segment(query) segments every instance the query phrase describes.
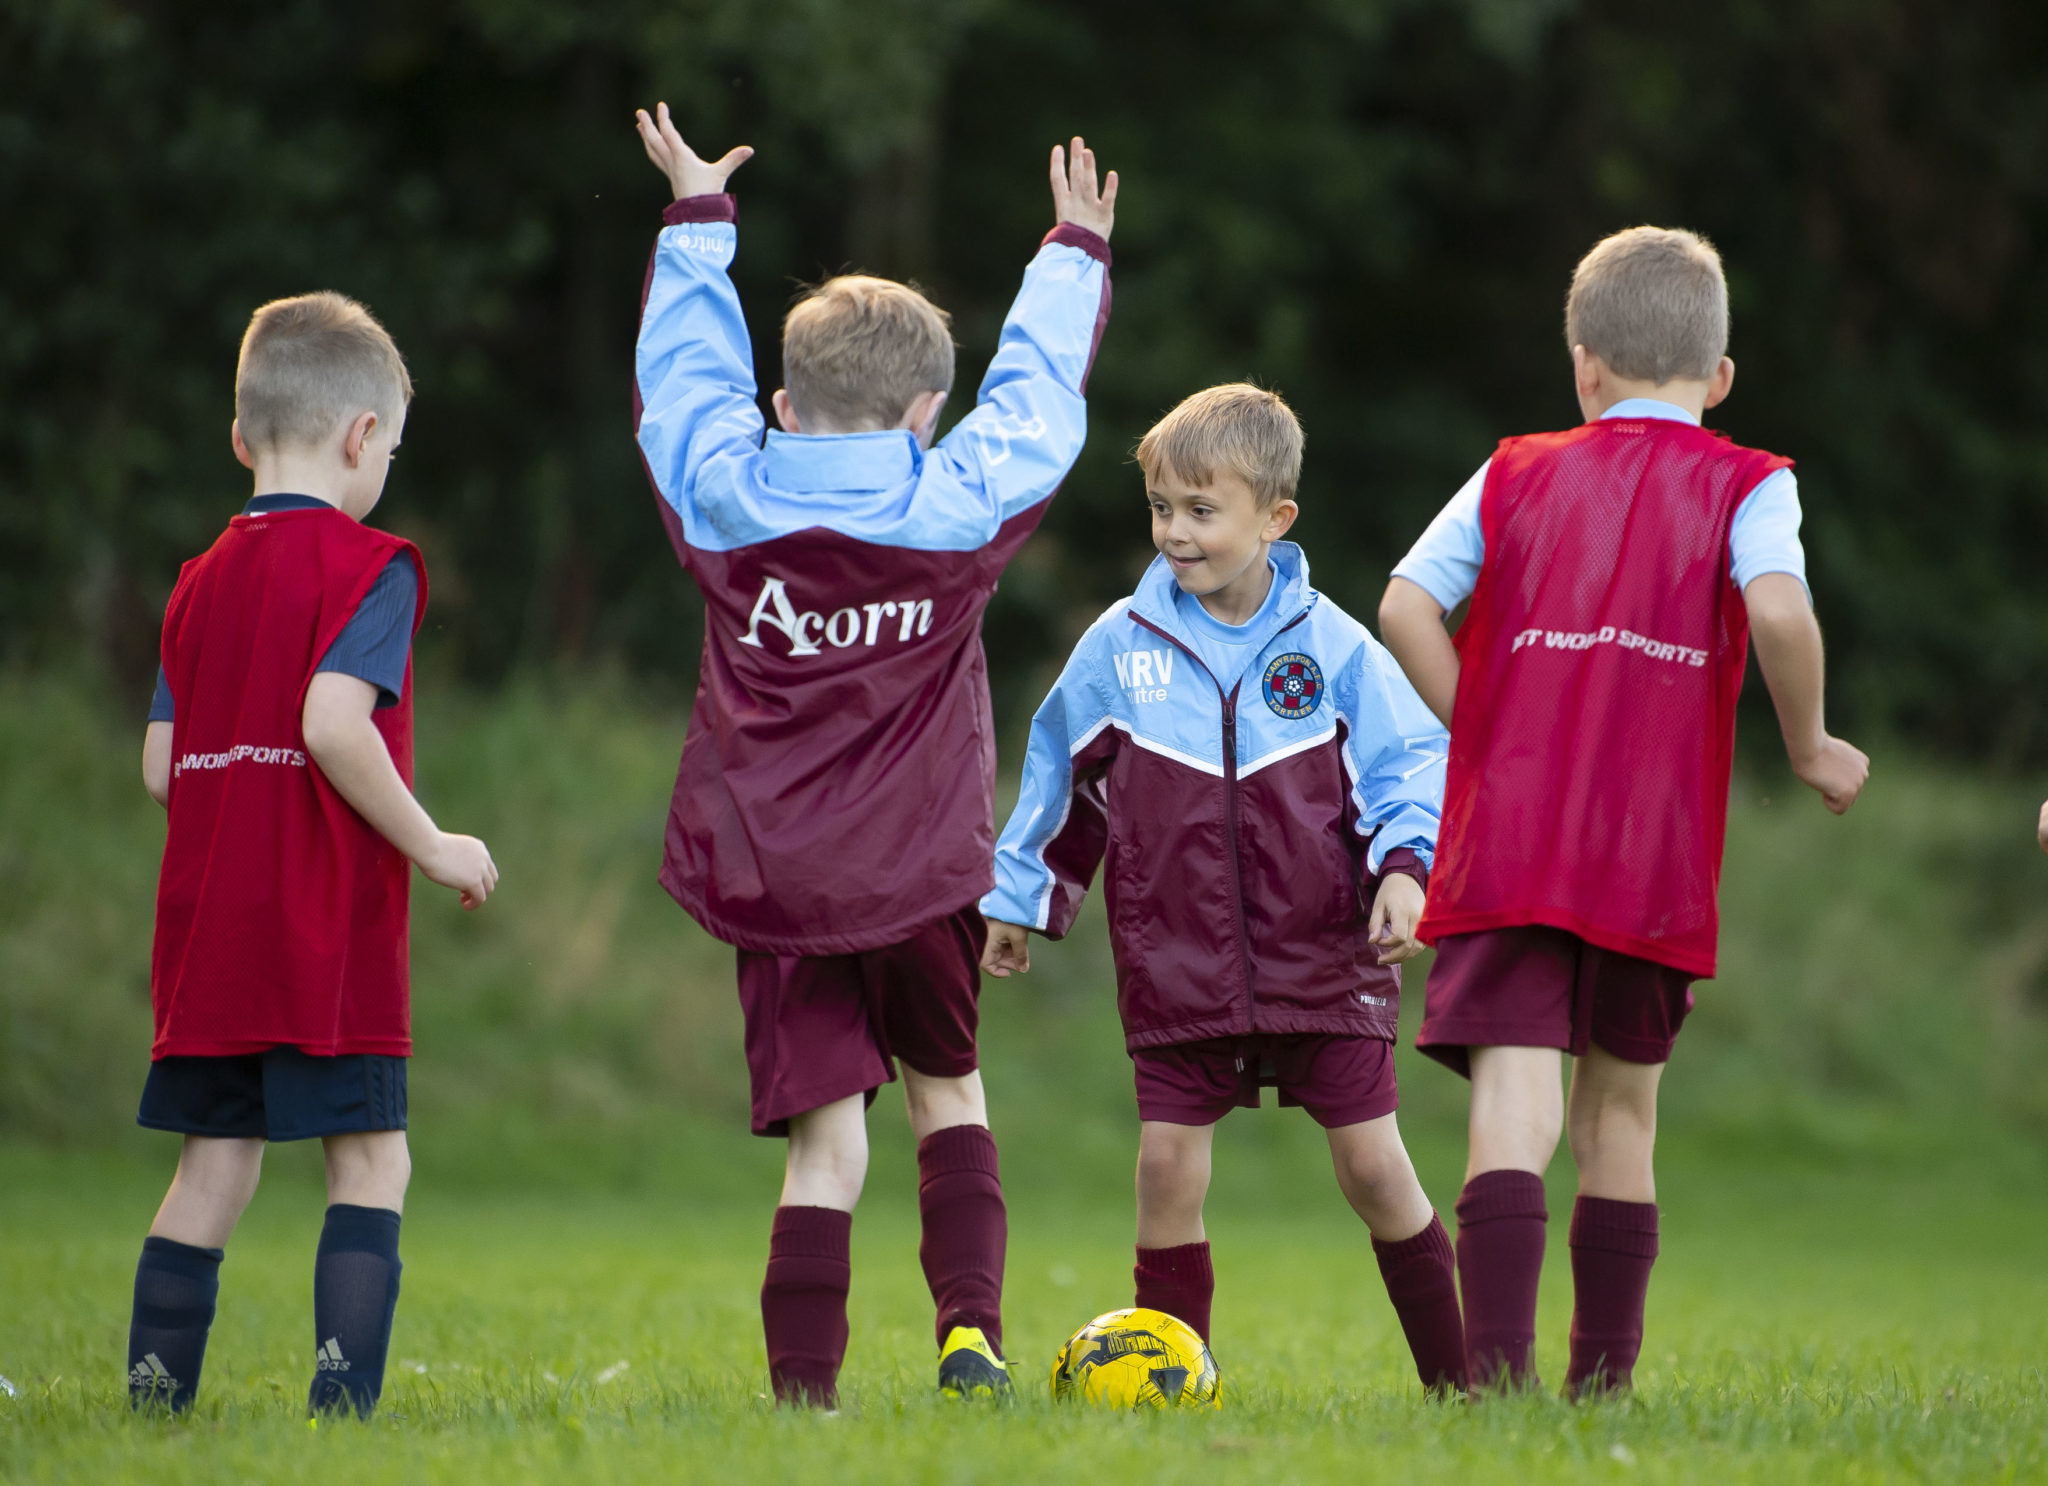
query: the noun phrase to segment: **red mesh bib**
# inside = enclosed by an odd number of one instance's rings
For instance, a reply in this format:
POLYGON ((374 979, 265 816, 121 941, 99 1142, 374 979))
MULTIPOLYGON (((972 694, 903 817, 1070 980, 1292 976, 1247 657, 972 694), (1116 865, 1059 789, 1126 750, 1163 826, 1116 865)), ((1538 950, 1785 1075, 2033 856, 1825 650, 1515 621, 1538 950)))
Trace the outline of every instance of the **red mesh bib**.
POLYGON ((1728 535, 1737 505, 1764 477, 1792 463, 1673 419, 1613 419, 1502 442, 1489 470, 1480 505, 1486 553, 1467 619, 1456 638, 1461 659, 1440 843, 1421 932, 1424 939, 1510 925, 1551 924, 1605 947, 1707 977, 1715 972, 1717 900, 1737 702, 1746 658, 1747 610, 1729 574, 1728 535))
MULTIPOLYGON (((167 610, 161 655, 175 704, 168 830, 159 888, 152 979, 156 1032, 153 1055, 229 1055, 287 1044, 321 1056, 357 1052, 409 1055, 408 863, 338 795, 306 754, 300 716, 314 669, 394 553, 420 558, 412 545, 333 511, 298 510, 235 518, 213 547, 185 567, 167 610)), ((412 777, 412 678, 409 664, 399 704, 373 714, 402 778, 412 777)), ((427 599, 423 565, 414 628, 427 599)))

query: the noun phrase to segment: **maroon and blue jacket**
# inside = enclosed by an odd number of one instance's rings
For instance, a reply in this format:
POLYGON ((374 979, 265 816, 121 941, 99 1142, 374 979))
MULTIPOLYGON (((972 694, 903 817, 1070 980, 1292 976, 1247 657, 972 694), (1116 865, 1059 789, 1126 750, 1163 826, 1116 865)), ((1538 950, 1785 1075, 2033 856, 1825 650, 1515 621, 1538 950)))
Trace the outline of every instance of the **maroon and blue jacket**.
POLYGON ((1395 1039, 1400 985, 1398 968, 1380 966, 1366 935, 1371 895, 1381 872, 1401 871, 1425 881, 1437 839, 1448 739, 1389 653, 1356 621, 1310 587, 1306 559, 1294 543, 1273 545, 1274 584, 1258 616, 1218 644, 1220 626, 1179 590, 1163 558, 1155 560, 1134 596, 1115 605, 1088 630, 1033 721, 1017 806, 997 845, 996 886, 980 903, 985 915, 1060 938, 1070 926, 1098 866, 1105 864, 1105 896, 1127 1049, 1254 1034, 1333 1034, 1395 1039))
POLYGON ((1110 308, 1107 242, 1076 226, 1055 227, 1029 266, 973 410, 927 452, 908 431, 796 436, 764 429, 740 303, 727 272, 737 244, 732 197, 704 195, 671 204, 651 262, 636 355, 637 437, 675 552, 702 592, 707 613, 700 679, 669 815, 663 884, 713 935, 753 952, 812 955, 849 954, 898 942, 921 925, 972 904, 992 883, 994 749, 981 620, 1000 573, 1035 528, 1085 441, 1083 387, 1110 308))

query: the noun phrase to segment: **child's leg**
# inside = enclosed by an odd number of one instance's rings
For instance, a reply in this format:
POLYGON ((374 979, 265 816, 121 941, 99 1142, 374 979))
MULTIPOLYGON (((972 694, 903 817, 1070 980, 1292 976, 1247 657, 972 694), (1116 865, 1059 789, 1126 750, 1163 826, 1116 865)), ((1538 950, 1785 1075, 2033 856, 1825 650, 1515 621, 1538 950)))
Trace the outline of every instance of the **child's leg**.
POLYGON ((1563 1122, 1560 1051, 1542 1047, 1474 1047, 1470 1049, 1472 1099, 1467 1180, 1456 1207, 1459 1224, 1457 1258, 1464 1310, 1467 1365, 1474 1386, 1505 1382, 1521 1386, 1534 1382, 1535 1309, 1548 1220, 1542 1176, 1554 1152, 1563 1122))
POLYGON ((953 1078, 923 1075, 905 1064, 902 1070, 909 1120, 918 1140, 919 1200, 922 1229, 920 1259, 935 1303, 937 1341, 942 1347, 954 1327, 977 1327, 999 1356, 1002 1350, 1001 1301, 1007 1237, 1007 1213, 1000 1181, 997 1148, 987 1126, 986 1102, 979 1071, 953 1078))
POLYGON ((1463 1324, 1459 1310, 1451 1242, 1419 1184, 1399 1134, 1394 1114, 1326 1131, 1340 1189, 1372 1233, 1374 1250, 1385 1283, 1426 1389, 1466 1388, 1463 1324))
POLYGON ((785 1181, 772 1229, 769 1257, 762 1293, 762 1315, 773 1390, 778 1401, 835 1406, 836 1382, 849 1338, 846 1305, 850 1282, 850 1218, 864 1184, 867 1162, 864 1094, 855 1094, 790 1118, 785 1181))
POLYGON ((1647 1285, 1659 1244, 1653 1168, 1657 1091, 1664 1065, 1631 1063, 1595 1046, 1575 1062, 1567 1119, 1570 1144, 1581 1175, 1570 1235, 1575 1293, 1567 1392, 1575 1396, 1629 1387, 1642 1338, 1647 1285))
POLYGON ((364 1417, 373 1410, 381 1394, 402 1267, 398 1253, 402 1207, 412 1168, 404 1130, 381 1130, 324 1136, 328 1205, 316 1255, 314 1285, 316 1368, 307 1401, 313 1413, 347 1408, 364 1417))
POLYGON ((1136 1178, 1137 1222, 1136 1306, 1159 1310, 1183 1320, 1208 1341, 1214 1285, 1213 1269, 1201 1215, 1211 1177, 1214 1124, 1188 1125, 1142 1119, 1136 1178))
POLYGON ((257 1187, 265 1145, 263 1139, 186 1136, 175 1178, 146 1237, 134 1284, 128 1358, 130 1403, 158 1400, 176 1411, 189 1408, 196 1392, 217 1299, 219 1270, 225 1244, 257 1187))

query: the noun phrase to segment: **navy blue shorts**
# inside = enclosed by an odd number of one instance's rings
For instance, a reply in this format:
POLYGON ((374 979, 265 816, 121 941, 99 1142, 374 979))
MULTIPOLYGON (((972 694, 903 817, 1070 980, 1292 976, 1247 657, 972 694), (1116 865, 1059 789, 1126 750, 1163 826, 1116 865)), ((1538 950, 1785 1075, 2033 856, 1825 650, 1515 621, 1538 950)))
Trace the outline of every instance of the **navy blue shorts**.
POLYGON ((407 1058, 372 1054, 317 1056, 283 1045, 253 1054, 225 1056, 168 1056, 152 1063, 136 1120, 143 1127, 191 1135, 288 1141, 344 1134, 407 1128, 407 1058))

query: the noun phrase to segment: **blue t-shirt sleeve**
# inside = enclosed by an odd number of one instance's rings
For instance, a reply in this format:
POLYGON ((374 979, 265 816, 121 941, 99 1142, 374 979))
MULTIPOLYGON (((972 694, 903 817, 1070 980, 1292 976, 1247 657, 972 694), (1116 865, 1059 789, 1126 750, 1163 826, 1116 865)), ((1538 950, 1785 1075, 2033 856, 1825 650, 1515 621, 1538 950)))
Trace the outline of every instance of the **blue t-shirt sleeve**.
POLYGON ((154 691, 147 718, 150 723, 175 721, 173 700, 164 670, 160 664, 157 671, 154 691))
POLYGON ((1794 474, 1790 469, 1780 469, 1758 484, 1738 507, 1730 528, 1731 571, 1738 588, 1745 588, 1753 579, 1768 573, 1787 573, 1807 586, 1804 552, 1799 535, 1802 517, 1794 474))
POLYGON ((1393 576, 1405 579, 1425 589, 1447 612, 1469 597, 1475 589, 1484 556, 1484 540, 1480 508, 1482 495, 1490 459, 1459 489, 1393 571, 1393 576))
POLYGON ((368 682, 379 689, 378 707, 396 706, 402 691, 416 614, 419 575, 409 554, 401 551, 388 562, 320 662, 315 671, 343 673, 368 682))

